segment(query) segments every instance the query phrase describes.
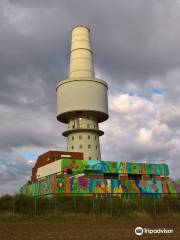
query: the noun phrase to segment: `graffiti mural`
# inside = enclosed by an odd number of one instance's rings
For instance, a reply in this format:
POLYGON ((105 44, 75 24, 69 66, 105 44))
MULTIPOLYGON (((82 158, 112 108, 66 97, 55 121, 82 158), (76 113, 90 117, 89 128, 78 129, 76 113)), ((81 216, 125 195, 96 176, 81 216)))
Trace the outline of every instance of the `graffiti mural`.
POLYGON ((174 182, 168 178, 169 172, 168 166, 165 164, 160 164, 121 162, 100 161, 94 160, 81 160, 63 159, 60 161, 62 172, 57 176, 56 174, 47 176, 47 177, 34 183, 25 185, 20 190, 21 193, 28 194, 35 196, 44 195, 50 195, 55 193, 82 194, 115 194, 115 193, 119 194, 123 193, 148 194, 176 193, 180 192, 180 182, 174 182))
POLYGON ((112 161, 112 162, 108 161, 88 160, 78 160, 66 159, 62 159, 61 162, 61 168, 63 172, 66 172, 70 174, 75 174, 84 172, 89 173, 101 174, 105 173, 109 173, 130 174, 144 174, 148 175, 152 174, 155 175, 168 176, 169 174, 169 170, 167 165, 165 164, 153 164, 137 163, 112 161))
POLYGON ((171 184, 173 184, 173 190, 174 188, 176 192, 179 193, 180 193, 180 181, 175 181, 171 184))
POLYGON ((24 186, 21 188, 21 192, 25 194, 29 194, 34 196, 51 194, 56 193, 71 193, 80 194, 99 193, 97 194, 106 193, 131 193, 150 194, 159 193, 157 194, 168 193, 176 193, 174 186, 172 181, 168 179, 169 180, 163 182, 155 179, 146 181, 142 180, 128 180, 122 181, 118 179, 91 178, 83 177, 79 178, 66 176, 61 178, 52 178, 49 181, 45 180, 39 182, 24 186))

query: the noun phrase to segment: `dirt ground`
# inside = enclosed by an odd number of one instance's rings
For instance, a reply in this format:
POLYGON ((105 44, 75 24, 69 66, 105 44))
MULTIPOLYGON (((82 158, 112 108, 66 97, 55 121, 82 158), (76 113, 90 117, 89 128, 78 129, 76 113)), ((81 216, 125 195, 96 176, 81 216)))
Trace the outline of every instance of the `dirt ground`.
POLYGON ((147 239, 180 239, 180 220, 174 219, 164 219, 160 220, 146 219, 127 219, 100 217, 93 217, 89 218, 85 217, 63 217, 59 219, 36 219, 5 221, 0 220, 0 240, 62 240, 76 240, 74 239, 81 240, 85 239, 88 240, 116 240, 147 239), (160 228, 172 229, 175 231, 171 234, 144 234, 140 236, 135 235, 134 231, 136 227, 156 229, 160 228))

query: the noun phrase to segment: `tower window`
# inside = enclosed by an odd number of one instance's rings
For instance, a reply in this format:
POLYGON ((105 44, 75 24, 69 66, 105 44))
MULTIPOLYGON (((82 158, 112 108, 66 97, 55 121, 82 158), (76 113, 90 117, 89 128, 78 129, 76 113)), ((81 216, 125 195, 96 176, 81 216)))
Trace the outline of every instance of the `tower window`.
POLYGON ((79 145, 79 148, 82 149, 82 145, 79 145))
POLYGON ((91 145, 88 145, 88 149, 92 148, 91 147, 91 145))
POLYGON ((97 150, 97 146, 96 144, 96 148, 97 150))
POLYGON ((89 161, 90 160, 93 158, 89 157, 89 161))
POLYGON ((91 127, 89 126, 91 125, 87 124, 87 128, 91 127))
POLYGON ((72 136, 72 140, 74 140, 74 136, 72 136))
POLYGON ((90 135, 88 135, 88 139, 90 139, 90 135))
POLYGON ((73 130, 75 127, 75 125, 72 125, 73 130))
POLYGON ((94 124, 94 129, 96 127, 94 124))
POLYGON ((95 139, 96 141, 96 137, 95 135, 95 139))
POLYGON ((87 116, 87 120, 89 120, 89 116, 87 116))
POLYGON ((71 146, 71 149, 74 149, 74 146, 71 146))
POLYGON ((82 139, 82 135, 79 135, 79 139, 82 139))

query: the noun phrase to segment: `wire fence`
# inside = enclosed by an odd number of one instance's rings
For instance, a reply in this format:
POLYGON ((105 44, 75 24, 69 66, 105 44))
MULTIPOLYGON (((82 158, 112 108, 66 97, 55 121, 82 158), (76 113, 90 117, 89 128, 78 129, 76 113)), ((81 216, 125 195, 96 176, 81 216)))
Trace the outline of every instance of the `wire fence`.
POLYGON ((49 215, 47 216, 56 215, 62 215, 67 214, 82 213, 88 215, 108 215, 113 216, 130 215, 136 212, 149 214, 155 217, 162 215, 168 215, 180 214, 180 194, 164 194, 160 197, 159 195, 155 194, 148 195, 132 194, 93 194, 89 195, 69 194, 51 194, 44 196, 39 196, 35 197, 19 194, 13 196, 4 196, 0 198, 0 215, 9 215, 14 216, 18 214, 35 216, 40 215, 49 215))

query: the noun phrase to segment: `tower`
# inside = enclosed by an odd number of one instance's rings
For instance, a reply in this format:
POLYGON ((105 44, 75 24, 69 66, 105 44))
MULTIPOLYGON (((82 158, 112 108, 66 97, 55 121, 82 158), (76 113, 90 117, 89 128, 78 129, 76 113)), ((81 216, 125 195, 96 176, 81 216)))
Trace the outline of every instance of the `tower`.
POLYGON ((84 152, 84 159, 88 159, 101 160, 99 136, 103 136, 104 132, 100 130, 98 124, 108 119, 108 100, 107 93, 108 87, 106 82, 100 79, 95 78, 93 63, 93 54, 90 42, 90 31, 87 27, 81 26, 77 26, 72 31, 72 36, 70 60, 69 78, 67 79, 59 81, 56 88, 57 94, 57 119, 63 123, 68 124, 68 129, 63 134, 63 136, 67 137, 67 150, 70 151, 84 152))

